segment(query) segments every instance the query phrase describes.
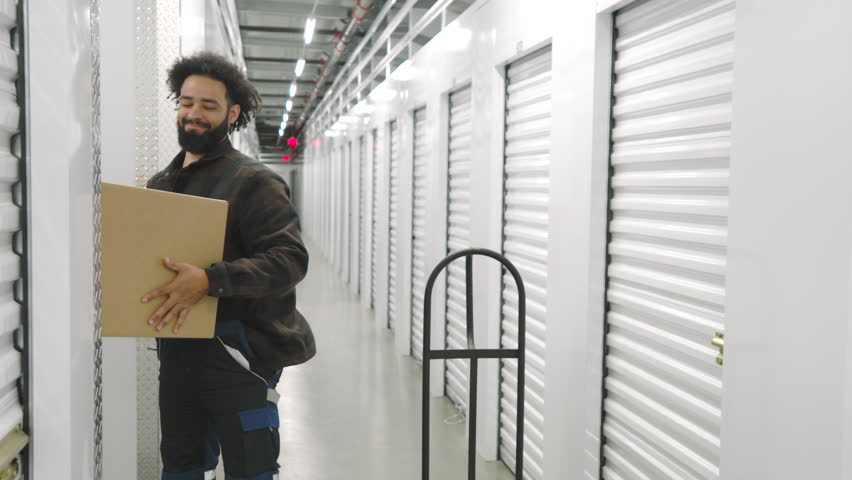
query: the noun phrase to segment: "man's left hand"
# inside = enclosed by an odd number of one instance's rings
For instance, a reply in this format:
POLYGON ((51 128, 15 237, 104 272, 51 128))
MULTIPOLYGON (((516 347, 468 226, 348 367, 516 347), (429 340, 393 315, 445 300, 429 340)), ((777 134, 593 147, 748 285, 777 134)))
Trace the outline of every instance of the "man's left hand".
POLYGON ((202 269, 190 264, 175 262, 165 257, 163 264, 178 275, 171 283, 150 292, 143 297, 142 302, 145 303, 162 296, 168 297, 164 303, 148 321, 149 325, 156 325, 156 330, 160 331, 169 323, 176 320, 173 332, 177 333, 185 321, 191 308, 208 294, 209 282, 206 272, 202 269))

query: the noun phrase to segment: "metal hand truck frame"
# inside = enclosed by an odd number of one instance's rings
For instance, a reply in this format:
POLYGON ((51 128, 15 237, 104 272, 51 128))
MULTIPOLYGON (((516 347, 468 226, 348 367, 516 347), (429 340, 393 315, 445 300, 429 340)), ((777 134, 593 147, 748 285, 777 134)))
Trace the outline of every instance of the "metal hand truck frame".
POLYGON ((468 480, 476 480, 476 436, 478 359, 517 359, 517 409, 515 467, 515 480, 523 480, 524 389, 525 373, 525 291, 523 281, 516 267, 502 255, 487 249, 467 249, 451 254, 440 262, 432 272, 427 282, 424 299, 423 348, 422 426, 422 480, 429 480, 430 418, 429 406, 430 396, 430 360, 470 359, 468 423, 469 428, 468 451, 468 480), (498 261, 512 274, 518 290, 518 342, 517 349, 476 349, 474 339, 473 306, 473 257, 478 255, 490 257, 498 261), (467 349, 431 350, 431 300, 433 288, 439 274, 453 261, 465 256, 466 276, 466 323, 467 349))

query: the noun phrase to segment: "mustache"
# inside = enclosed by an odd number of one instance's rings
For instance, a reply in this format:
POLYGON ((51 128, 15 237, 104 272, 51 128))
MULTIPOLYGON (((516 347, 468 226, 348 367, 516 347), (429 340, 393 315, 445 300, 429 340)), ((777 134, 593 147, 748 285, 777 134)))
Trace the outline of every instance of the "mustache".
POLYGON ((195 125, 207 128, 210 128, 211 125, 205 122, 199 121, 189 120, 185 120, 182 122, 182 126, 185 127, 188 125, 195 125))

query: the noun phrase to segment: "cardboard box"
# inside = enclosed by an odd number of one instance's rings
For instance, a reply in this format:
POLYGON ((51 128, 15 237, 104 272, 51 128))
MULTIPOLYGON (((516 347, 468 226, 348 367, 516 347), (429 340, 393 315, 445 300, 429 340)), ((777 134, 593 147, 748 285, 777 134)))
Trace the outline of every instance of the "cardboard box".
POLYGON ((126 337, 213 338, 219 299, 209 296, 205 297, 193 307, 178 334, 173 333, 174 320, 159 332, 146 322, 165 301, 166 297, 157 298, 145 304, 141 300, 145 294, 172 281, 177 274, 164 266, 163 259, 167 257, 176 262, 187 263, 203 268, 222 260, 227 217, 228 202, 161 191, 103 183, 101 224, 102 230, 102 321, 104 337, 126 337))

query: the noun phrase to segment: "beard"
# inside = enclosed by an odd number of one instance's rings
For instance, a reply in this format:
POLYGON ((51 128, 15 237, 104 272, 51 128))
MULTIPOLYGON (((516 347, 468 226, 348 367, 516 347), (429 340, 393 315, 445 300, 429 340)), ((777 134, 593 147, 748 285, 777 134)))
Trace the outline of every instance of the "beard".
POLYGON ((192 121, 187 122, 178 120, 177 124, 179 145, 186 151, 195 154, 206 154, 224 140, 228 133, 229 126, 227 122, 223 120, 216 128, 210 128, 210 125, 192 121), (209 128, 204 133, 197 133, 189 131, 184 127, 189 124, 193 124, 209 128))

